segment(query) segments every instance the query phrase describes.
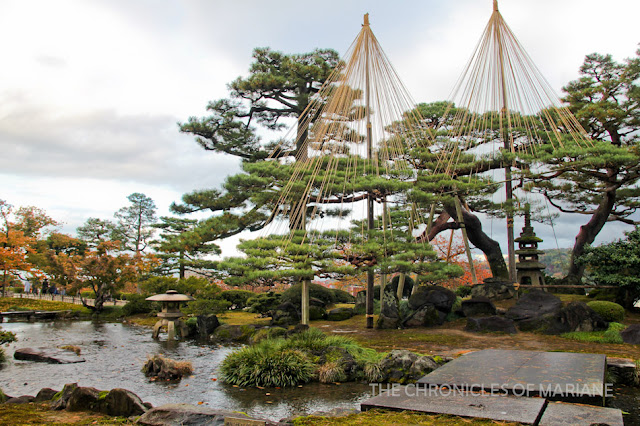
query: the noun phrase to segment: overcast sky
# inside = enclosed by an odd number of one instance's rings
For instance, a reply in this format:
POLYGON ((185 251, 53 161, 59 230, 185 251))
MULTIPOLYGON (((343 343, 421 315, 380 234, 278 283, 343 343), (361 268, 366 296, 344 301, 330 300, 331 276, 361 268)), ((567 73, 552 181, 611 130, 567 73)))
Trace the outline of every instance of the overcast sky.
MULTIPOLYGON (((139 191, 154 199, 160 215, 167 215, 170 202, 179 201, 182 194, 196 189, 218 187, 227 175, 239 170, 235 159, 202 151, 191 136, 179 134, 177 123, 204 114, 207 101, 227 96, 227 83, 247 73, 253 48, 266 46, 288 53, 303 53, 318 48, 333 48, 343 54, 360 30, 363 14, 369 12, 372 29, 416 102, 428 102, 447 99, 492 13, 492 0, 402 0, 398 1, 330 0, 319 2, 296 0, 255 1, 251 0, 39 0, 0 0, 0 44, 3 60, 0 75, 0 198, 16 206, 36 205, 64 224, 63 231, 71 233, 91 216, 110 220, 117 209, 127 204, 126 195, 139 191)), ((575 78, 586 53, 610 53, 619 61, 634 55, 640 36, 638 0, 502 0, 499 5, 504 18, 557 93, 569 81, 575 78)), ((588 218, 564 216, 555 224, 558 246, 570 247, 579 228, 588 218)), ((550 227, 537 225, 537 233, 546 239, 544 247, 557 246, 550 227)), ((605 239, 619 238, 628 227, 607 225, 605 239)), ((504 234, 502 220, 484 223, 497 239, 504 234)), ((516 221, 517 233, 523 224, 516 221)))

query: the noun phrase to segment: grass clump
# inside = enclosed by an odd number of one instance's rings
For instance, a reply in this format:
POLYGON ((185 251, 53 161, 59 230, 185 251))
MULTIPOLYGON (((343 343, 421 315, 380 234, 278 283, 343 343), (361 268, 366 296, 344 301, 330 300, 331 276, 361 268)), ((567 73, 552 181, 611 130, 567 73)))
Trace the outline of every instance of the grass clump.
POLYGON ((614 302, 598 300, 596 301, 592 301, 587 303, 587 305, 603 318, 605 321, 614 322, 620 322, 624 319, 625 313, 624 308, 620 305, 614 302))
POLYGON ((372 349, 364 348, 351 339, 341 336, 327 336, 317 329, 312 328, 303 332, 295 334, 287 338, 279 336, 268 336, 251 346, 245 347, 227 356, 220 367, 222 378, 226 383, 246 387, 278 387, 293 386, 315 380, 323 382, 335 382, 362 379, 366 377, 378 378, 380 374, 379 363, 383 356, 372 349))
POLYGON ((620 344, 624 343, 619 331, 626 329, 625 325, 615 322, 611 322, 607 330, 605 331, 583 332, 572 332, 561 334, 561 337, 569 339, 583 342, 606 343, 620 344))
POLYGON ((81 349, 79 346, 73 345, 62 345, 64 346, 60 346, 60 349, 71 351, 75 353, 75 354, 79 356, 81 353, 81 349))
POLYGON ((243 387, 286 387, 308 382, 312 380, 314 371, 314 366, 310 358, 302 351, 283 347, 283 339, 267 339, 262 341, 255 345, 245 347, 227 356, 220 367, 223 379, 227 383, 243 387))
POLYGON ((163 380, 180 380, 185 375, 189 375, 193 373, 193 367, 190 361, 178 361, 156 354, 157 355, 150 356, 142 368, 142 372, 148 377, 163 380))

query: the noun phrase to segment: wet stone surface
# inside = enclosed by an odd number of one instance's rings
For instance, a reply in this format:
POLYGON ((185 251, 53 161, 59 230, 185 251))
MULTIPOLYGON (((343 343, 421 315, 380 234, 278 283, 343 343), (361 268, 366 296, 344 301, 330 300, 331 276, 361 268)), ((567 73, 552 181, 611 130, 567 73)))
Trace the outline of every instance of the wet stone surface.
POLYGON ((364 411, 376 408, 383 408, 397 410, 410 410, 434 414, 446 414, 511 422, 518 422, 526 424, 534 424, 544 407, 545 400, 541 398, 531 398, 489 395, 481 395, 475 392, 442 391, 434 388, 428 389, 409 386, 398 386, 385 392, 362 403, 360 408, 364 411))
POLYGON ((467 354, 450 362, 417 381, 419 385, 431 386, 454 385, 463 388, 491 390, 500 389, 517 396, 541 396, 556 400, 601 404, 604 395, 605 363, 605 355, 597 354, 504 350, 483 350, 467 354))

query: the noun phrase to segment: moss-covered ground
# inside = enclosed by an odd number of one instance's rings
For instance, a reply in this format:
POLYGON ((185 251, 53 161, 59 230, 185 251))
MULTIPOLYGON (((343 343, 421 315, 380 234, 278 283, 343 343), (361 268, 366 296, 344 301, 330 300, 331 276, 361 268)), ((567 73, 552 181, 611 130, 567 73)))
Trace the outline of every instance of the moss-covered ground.
POLYGON ((394 412, 379 410, 371 410, 366 412, 340 417, 329 417, 309 416, 296 419, 294 423, 297 426, 353 425, 369 425, 384 426, 407 425, 449 426, 502 425, 519 425, 519 423, 513 423, 495 422, 487 420, 472 419, 443 415, 429 415, 406 411, 400 412, 394 412))
POLYGON ((30 403, 28 404, 0 404, 0 425, 4 426, 39 425, 51 425, 55 426, 62 425, 133 425, 133 422, 123 418, 112 417, 94 413, 86 412, 69 412, 65 410, 59 411, 50 410, 47 403, 30 403))

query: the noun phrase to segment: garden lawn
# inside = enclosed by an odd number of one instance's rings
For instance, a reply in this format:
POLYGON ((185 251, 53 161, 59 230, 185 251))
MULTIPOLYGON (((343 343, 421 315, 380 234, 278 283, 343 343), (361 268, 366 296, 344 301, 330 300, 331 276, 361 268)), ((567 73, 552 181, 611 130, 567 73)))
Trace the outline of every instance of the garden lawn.
POLYGON ((50 301, 38 299, 26 299, 3 297, 5 298, 0 298, 0 311, 3 312, 11 310, 25 310, 48 311, 71 310, 81 312, 90 312, 89 310, 81 305, 56 301, 50 301))

